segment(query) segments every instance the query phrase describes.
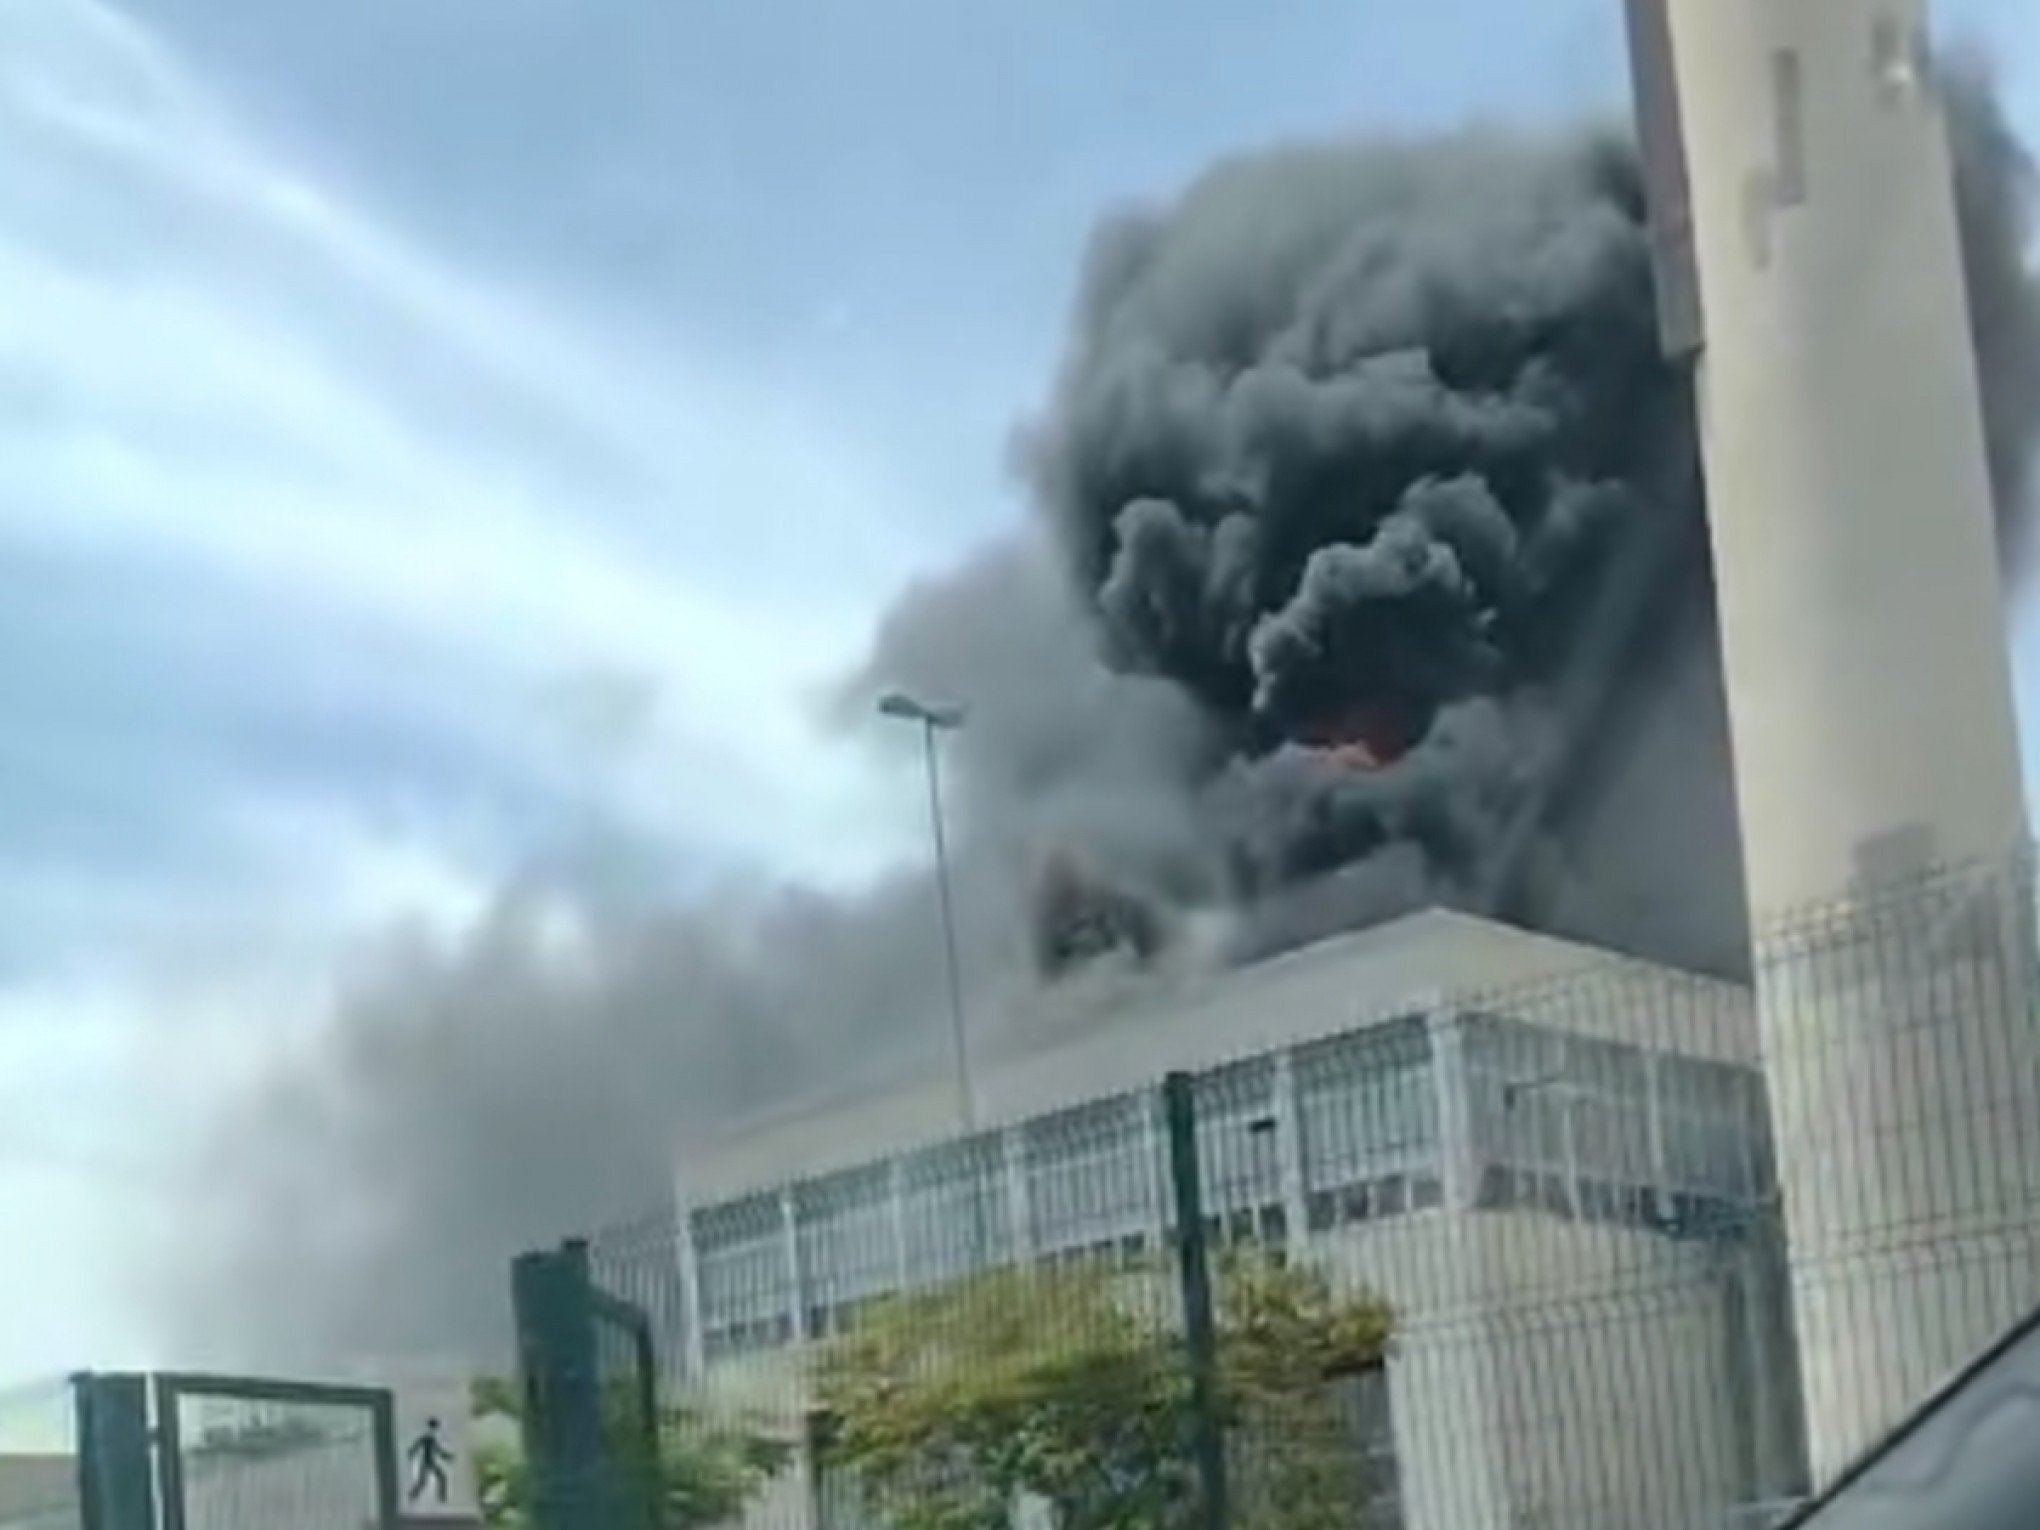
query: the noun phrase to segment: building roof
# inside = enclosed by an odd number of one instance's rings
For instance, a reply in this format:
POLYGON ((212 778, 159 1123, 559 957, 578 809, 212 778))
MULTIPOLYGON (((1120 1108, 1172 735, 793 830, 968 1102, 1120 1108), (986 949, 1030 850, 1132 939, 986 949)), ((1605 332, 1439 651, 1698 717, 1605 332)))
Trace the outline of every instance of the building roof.
MULTIPOLYGON (((1150 1084, 1172 1070, 1202 1070, 1442 1006, 1496 1009, 1557 1028, 1743 1062, 1755 1061, 1754 1029, 1747 989, 1446 909, 1433 909, 1329 939, 1241 968, 1159 976, 1115 988, 1053 990, 1029 1022, 993 1043, 975 1043, 972 1084, 978 1127, 997 1128, 1150 1084)), ((895 1086, 808 1102, 680 1148, 679 1181, 683 1201, 702 1204, 884 1158, 960 1135, 960 1108, 953 1074, 946 1066, 901 1077, 895 1086)))

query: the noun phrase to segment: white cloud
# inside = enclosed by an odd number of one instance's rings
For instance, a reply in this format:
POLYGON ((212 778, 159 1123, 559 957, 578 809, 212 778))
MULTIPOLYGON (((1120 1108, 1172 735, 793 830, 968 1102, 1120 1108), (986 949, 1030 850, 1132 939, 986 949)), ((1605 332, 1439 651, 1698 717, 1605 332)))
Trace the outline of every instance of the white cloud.
MULTIPOLYGON (((32 788, 88 815, 109 790, 181 821, 205 862, 0 865, 0 903, 53 932, 45 959, 0 976, 0 1220, 18 1257, 0 1283, 0 1376, 133 1360, 149 1340, 134 1282, 193 1192, 180 1158, 215 1105, 319 1014, 341 950, 395 920, 448 939, 475 917, 506 862, 572 826, 511 822, 487 804, 497 784, 600 804, 642 835, 734 860, 855 870, 886 848, 859 757, 818 744, 806 718, 811 688, 855 658, 877 606, 908 566, 891 524, 898 492, 815 407, 764 389, 712 356, 666 365, 447 265, 279 162, 149 32, 94 0, 0 0, 0 552, 123 571, 98 599, 126 601, 107 643, 176 637, 200 588, 216 671, 187 677, 209 700, 166 745, 204 762, 188 779, 160 758, 126 756, 116 711, 91 761, 46 761, 32 788), (400 766, 319 757, 367 723, 422 750, 455 751, 474 777, 370 802, 347 777, 400 766), (620 675, 655 700, 605 753, 545 702, 563 677, 620 675), (361 682, 362 655, 387 655, 387 684, 361 682)), ((144 647, 109 654, 109 673, 158 662, 144 647)))
POLYGON ((110 1366, 154 1361, 145 1293, 150 1265, 191 1189, 174 1168, 176 1145, 163 1128, 177 1113, 139 1046, 154 1009, 114 990, 60 983, 38 991, 15 986, 0 995, 0 1174, 0 1219, 15 1255, 0 1283, 6 1316, 0 1319, 0 1379, 64 1374, 85 1365, 110 1366))
POLYGON ((328 999, 331 975, 350 946, 365 935, 401 926, 428 940, 456 941, 485 905, 489 886, 457 865, 433 858, 421 836, 382 834, 319 803, 249 805, 236 836, 250 869, 245 889, 212 903, 139 898, 100 907, 106 948, 91 966, 40 974, 0 986, 0 1222, 18 1254, 0 1284, 0 1380, 79 1368, 178 1360, 155 1351, 151 1322, 160 1262, 207 1193, 199 1166, 209 1121, 317 1025, 328 999))
MULTIPOLYGON (((676 799, 713 797, 734 781, 775 808, 748 817, 755 851, 798 856, 799 844, 769 831, 826 777, 798 703, 808 689, 847 660, 907 561, 885 532, 893 493, 819 422, 719 372, 646 368, 614 343, 575 336, 448 270, 258 154, 148 38, 101 6, 66 0, 34 8, 78 23, 37 27, 1 77, 16 113, 141 175, 208 235, 150 247, 145 271, 84 261, 48 227, 0 226, 0 379, 34 404, 0 435, 0 535, 27 545, 146 553, 173 579, 184 565, 350 620, 371 622, 482 671, 492 684, 527 688, 562 670, 593 665, 650 676, 673 717, 697 720, 715 735, 706 771, 669 761, 676 799), (420 346, 483 394, 512 392, 551 427, 601 442, 634 494, 581 494, 543 446, 512 434, 455 442, 402 412, 409 361, 420 346), (214 253, 237 239, 271 252, 254 288, 227 284, 214 253), (265 275, 293 305, 305 290, 336 299, 337 320, 299 304, 284 326, 266 308, 265 275), (356 311, 368 311, 395 339, 389 355, 364 354, 356 311), (705 571, 659 557, 663 539, 722 565, 705 571), (743 580, 744 563, 767 566, 770 578, 743 580)), ((129 244, 152 229, 120 228, 129 244)))

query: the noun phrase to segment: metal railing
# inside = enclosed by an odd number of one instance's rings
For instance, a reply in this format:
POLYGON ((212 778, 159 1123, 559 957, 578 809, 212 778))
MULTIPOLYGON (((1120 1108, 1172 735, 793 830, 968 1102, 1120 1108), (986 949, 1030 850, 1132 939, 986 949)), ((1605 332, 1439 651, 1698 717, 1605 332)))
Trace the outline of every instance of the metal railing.
MULTIPOLYGON (((860 1162, 833 1163, 588 1240, 551 1313, 520 1307, 527 1360, 568 1353, 543 1341, 575 1291, 642 1315, 651 1352, 611 1344, 567 1382, 591 1409, 649 1379, 639 1497, 608 1498, 596 1524, 972 1529, 1033 1521, 1073 1530, 1118 1523, 1437 1530, 1730 1530, 1792 1515, 2040 1302, 2040 996, 2028 858, 1935 870, 1761 929, 1747 986, 1582 953, 1577 971, 1453 992, 1449 970, 1428 993, 1311 1036, 1140 1088, 860 1162)), ((527 1436, 538 1476, 609 1471, 598 1432, 569 1460, 543 1429, 527 1436)), ((558 1374, 526 1379, 560 1397, 558 1374)))
POLYGON ((49 1522, 89 1530, 388 1530, 399 1525, 393 1397, 386 1388, 244 1376, 121 1373, 79 1375, 63 1391, 63 1403, 75 1422, 65 1466, 70 1485, 69 1518, 49 1522))

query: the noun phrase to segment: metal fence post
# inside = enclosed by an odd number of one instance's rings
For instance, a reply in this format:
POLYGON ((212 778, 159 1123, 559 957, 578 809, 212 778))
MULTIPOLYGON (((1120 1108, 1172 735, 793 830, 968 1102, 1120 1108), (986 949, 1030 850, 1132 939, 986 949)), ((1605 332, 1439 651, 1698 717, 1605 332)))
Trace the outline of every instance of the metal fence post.
POLYGON ((593 1291, 586 1242, 575 1240, 554 1251, 531 1252, 519 1257, 513 1265, 513 1300, 524 1401, 522 1427, 526 1459, 529 1464, 534 1530, 606 1530, 603 1433, 593 1291))
POLYGON ((394 1396, 388 1389, 378 1389, 380 1394, 371 1405, 371 1431, 376 1456, 377 1474, 377 1503, 382 1525, 389 1530, 396 1530, 401 1523, 401 1487, 394 1396))
POLYGON ((79 1374, 72 1381, 77 1430, 77 1458, 80 1516, 83 1530, 156 1530, 156 1513, 146 1381, 141 1376, 79 1374))
POLYGON ((1202 1530, 1227 1530, 1229 1514, 1224 1430, 1216 1397, 1217 1338, 1196 1126, 1195 1080, 1189 1074, 1178 1072, 1165 1077, 1163 1091, 1181 1295, 1183 1307, 1190 1390, 1192 1448, 1199 1487, 1202 1530))

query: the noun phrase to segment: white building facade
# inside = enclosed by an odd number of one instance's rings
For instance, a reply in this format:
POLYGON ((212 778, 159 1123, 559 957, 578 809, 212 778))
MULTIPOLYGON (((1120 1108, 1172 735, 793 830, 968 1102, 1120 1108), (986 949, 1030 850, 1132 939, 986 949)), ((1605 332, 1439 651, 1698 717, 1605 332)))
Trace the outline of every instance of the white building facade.
MULTIPOLYGON (((1373 1524, 1424 1530, 1727 1525, 1736 1506, 1766 1497, 1792 1469, 1785 1300, 1765 1219, 1772 1173, 1746 993, 1460 916, 1433 912, 1207 981, 994 1064, 980 1082, 980 1131, 945 1134, 933 1085, 777 1124, 684 1162, 683 1282, 689 1382, 736 1404, 799 1409, 787 1358, 843 1329, 865 1303, 1010 1262, 1137 1259, 1162 1249, 1173 1221, 1159 1080, 1171 1070, 1195 1073, 1206 1222, 1215 1244, 1272 1249, 1322 1268, 1338 1288, 1381 1295, 1397 1313, 1393 1355, 1357 1409, 1353 1448, 1376 1458, 1383 1499, 1373 1524)), ((826 1485, 800 1473, 757 1512, 789 1526, 839 1519, 826 1485)))

